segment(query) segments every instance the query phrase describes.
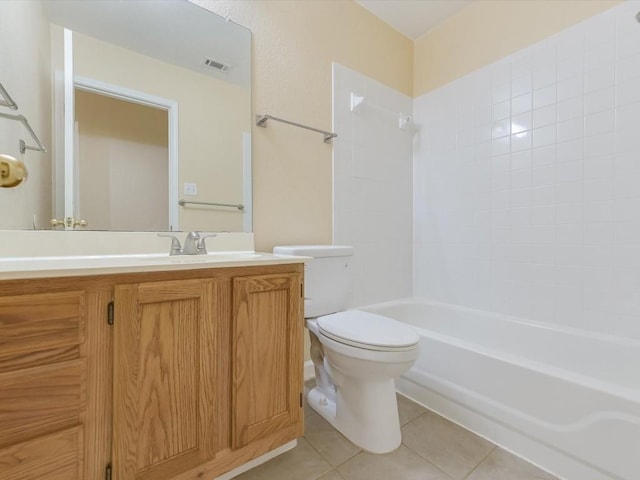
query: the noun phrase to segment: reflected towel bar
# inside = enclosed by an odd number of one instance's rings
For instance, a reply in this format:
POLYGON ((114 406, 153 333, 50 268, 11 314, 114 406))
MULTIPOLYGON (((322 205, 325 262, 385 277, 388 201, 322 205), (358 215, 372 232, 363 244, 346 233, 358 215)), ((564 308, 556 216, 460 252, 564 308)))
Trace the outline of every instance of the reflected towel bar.
POLYGON ((22 140, 20 140, 20 152, 24 154, 26 150, 31 150, 43 152, 43 153, 47 151, 31 127, 27 119, 22 115, 16 115, 8 114, 0 112, 0 118, 5 118, 11 120, 20 121, 24 126, 32 137, 38 147, 29 146, 22 140))
POLYGON ((337 133, 325 131, 294 122, 293 122, 267 114, 261 115, 256 115, 256 125, 260 127, 266 128, 266 124, 267 120, 272 120, 284 123, 290 125, 320 133, 324 135, 323 142, 326 143, 332 143, 332 139, 337 137, 339 135, 337 133))
POLYGON ((13 110, 17 110, 18 108, 17 104, 14 101, 6 90, 0 82, 0 96, 5 100, 0 100, 0 106, 4 106, 9 108, 13 110))
POLYGON ((215 206, 230 207, 235 208, 241 211, 243 211, 245 207, 243 204, 231 204, 223 203, 209 202, 191 201, 187 201, 181 198, 178 202, 180 206, 184 206, 187 204, 205 205, 210 206, 215 206))

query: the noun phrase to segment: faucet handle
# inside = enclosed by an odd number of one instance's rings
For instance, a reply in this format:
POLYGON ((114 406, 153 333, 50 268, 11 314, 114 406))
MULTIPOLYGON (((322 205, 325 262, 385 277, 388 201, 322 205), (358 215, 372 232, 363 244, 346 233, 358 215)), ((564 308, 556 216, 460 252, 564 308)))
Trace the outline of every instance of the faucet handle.
POLYGON ((208 234, 200 235, 197 241, 196 246, 198 253, 198 254, 202 254, 206 255, 207 253, 205 238, 215 237, 218 235, 214 233, 215 234, 208 234))
POLYGON ((160 237, 167 237, 172 239, 170 253, 168 254, 173 255, 178 255, 182 254, 182 248, 179 240, 175 235, 158 233, 157 236, 160 237))

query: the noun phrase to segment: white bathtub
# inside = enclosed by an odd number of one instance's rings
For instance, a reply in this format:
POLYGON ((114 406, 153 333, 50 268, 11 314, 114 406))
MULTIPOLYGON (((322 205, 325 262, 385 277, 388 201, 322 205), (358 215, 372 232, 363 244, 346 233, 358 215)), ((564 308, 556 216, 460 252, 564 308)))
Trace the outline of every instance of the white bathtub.
POLYGON ((414 367, 397 382, 397 389, 402 393, 562 478, 569 480, 640 480, 640 342, 529 323, 516 318, 414 299, 408 299, 361 308, 410 324, 417 328, 421 336, 419 357, 414 367))

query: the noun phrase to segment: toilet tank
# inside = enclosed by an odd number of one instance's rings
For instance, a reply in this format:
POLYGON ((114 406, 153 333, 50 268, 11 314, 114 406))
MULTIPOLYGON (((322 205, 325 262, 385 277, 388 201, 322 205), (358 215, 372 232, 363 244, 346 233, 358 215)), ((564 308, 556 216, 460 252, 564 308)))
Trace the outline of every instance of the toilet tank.
POLYGON ((346 309, 351 294, 353 282, 351 263, 351 258, 353 254, 353 247, 347 246, 323 245, 302 245, 298 246, 280 246, 274 247, 273 253, 278 254, 313 257, 305 265, 304 296, 305 318, 312 318, 337 312, 346 309))

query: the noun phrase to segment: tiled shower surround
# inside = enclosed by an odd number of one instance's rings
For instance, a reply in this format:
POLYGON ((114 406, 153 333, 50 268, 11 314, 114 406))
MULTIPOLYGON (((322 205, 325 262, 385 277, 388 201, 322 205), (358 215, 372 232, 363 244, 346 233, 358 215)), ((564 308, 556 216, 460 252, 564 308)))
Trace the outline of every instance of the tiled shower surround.
POLYGON ((516 316, 524 319, 640 339, 640 24, 633 18, 640 9, 640 2, 625 3, 414 100, 414 117, 421 128, 414 149, 414 294, 434 300, 516 316))
POLYGON ((334 183, 333 187, 334 205, 334 244, 354 245, 355 251, 352 264, 355 280, 351 306, 364 305, 411 296, 412 287, 412 138, 411 128, 399 129, 399 113, 409 114, 413 108, 411 98, 341 65, 333 64, 333 96, 334 128, 340 135, 334 141, 334 183), (351 92, 363 98, 363 102, 355 111, 351 111, 351 92))

